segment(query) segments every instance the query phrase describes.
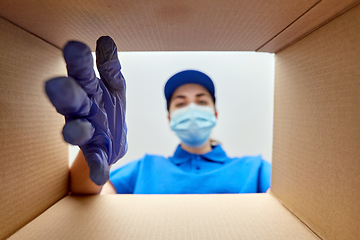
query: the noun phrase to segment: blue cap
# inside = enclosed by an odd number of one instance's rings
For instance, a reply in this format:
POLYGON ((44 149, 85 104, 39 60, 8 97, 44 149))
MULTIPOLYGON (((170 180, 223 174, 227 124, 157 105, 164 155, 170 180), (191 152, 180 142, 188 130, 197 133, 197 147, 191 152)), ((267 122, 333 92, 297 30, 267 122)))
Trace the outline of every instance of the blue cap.
POLYGON ((215 102, 215 88, 213 82, 210 77, 203 73, 199 71, 193 70, 186 70, 178 73, 177 73, 171 77, 170 77, 165 86, 164 90, 165 96, 167 103, 167 107, 169 110, 169 104, 173 93, 176 89, 182 85, 190 83, 193 83, 198 84, 202 86, 207 89, 210 94, 215 102))

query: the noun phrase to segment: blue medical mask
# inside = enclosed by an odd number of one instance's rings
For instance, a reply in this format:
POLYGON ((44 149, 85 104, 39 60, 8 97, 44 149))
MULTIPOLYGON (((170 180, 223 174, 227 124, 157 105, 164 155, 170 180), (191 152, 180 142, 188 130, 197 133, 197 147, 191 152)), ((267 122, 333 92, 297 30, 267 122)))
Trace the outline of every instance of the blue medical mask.
POLYGON ((178 109, 173 111, 170 115, 170 125, 171 129, 175 132, 182 142, 186 145, 193 148, 197 148, 203 146, 209 138, 212 129, 216 124, 217 120, 215 116, 215 112, 213 108, 208 106, 202 106, 192 103, 187 106, 178 109))

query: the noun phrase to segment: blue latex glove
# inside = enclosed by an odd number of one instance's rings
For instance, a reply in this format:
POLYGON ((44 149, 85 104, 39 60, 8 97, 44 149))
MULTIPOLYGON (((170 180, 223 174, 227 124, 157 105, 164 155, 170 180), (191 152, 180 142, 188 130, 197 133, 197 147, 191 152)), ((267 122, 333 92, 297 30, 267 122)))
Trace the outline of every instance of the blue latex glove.
POLYGON ((124 78, 121 72, 121 66, 117 56, 117 48, 111 37, 104 36, 97 39, 96 54, 96 60, 97 66, 101 79, 96 78, 93 68, 93 59, 90 48, 81 42, 71 41, 67 43, 63 50, 63 54, 67 65, 68 77, 62 77, 51 79, 45 83, 45 89, 50 100, 60 114, 65 116, 66 123, 63 129, 63 136, 65 141, 71 144, 79 146, 83 153, 90 169, 90 177, 92 181, 98 185, 103 185, 109 178, 109 166, 124 156, 127 150, 127 143, 126 139, 127 129, 125 119, 126 102, 125 93, 126 87, 124 78))

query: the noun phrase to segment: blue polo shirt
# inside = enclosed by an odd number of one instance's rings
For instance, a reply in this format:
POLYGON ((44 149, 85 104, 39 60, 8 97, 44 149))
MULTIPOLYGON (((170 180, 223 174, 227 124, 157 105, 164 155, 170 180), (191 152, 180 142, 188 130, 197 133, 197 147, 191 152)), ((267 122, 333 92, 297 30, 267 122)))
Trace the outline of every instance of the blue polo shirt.
POLYGON ((146 155, 139 160, 127 164, 115 170, 110 172, 110 181, 116 189, 117 193, 124 194, 202 194, 225 193, 264 193, 270 187, 271 169, 271 165, 259 156, 255 157, 229 158, 219 144, 214 146, 211 152, 200 155, 190 153, 182 149, 180 144, 176 150, 173 157, 166 158, 161 156, 150 155, 146 155))

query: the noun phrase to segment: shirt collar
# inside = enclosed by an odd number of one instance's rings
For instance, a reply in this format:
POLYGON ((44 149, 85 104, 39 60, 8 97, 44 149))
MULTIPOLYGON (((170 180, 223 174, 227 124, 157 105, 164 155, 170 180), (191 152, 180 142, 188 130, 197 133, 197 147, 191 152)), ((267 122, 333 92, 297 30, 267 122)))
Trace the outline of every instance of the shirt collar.
MULTIPOLYGON (((228 158, 226 154, 219 144, 213 147, 212 151, 211 151, 207 153, 199 155, 206 160, 222 163, 228 158)), ((179 164, 190 160, 194 155, 198 156, 197 154, 193 154, 188 152, 181 148, 180 144, 176 150, 173 157, 171 157, 171 159, 175 164, 179 164)))

